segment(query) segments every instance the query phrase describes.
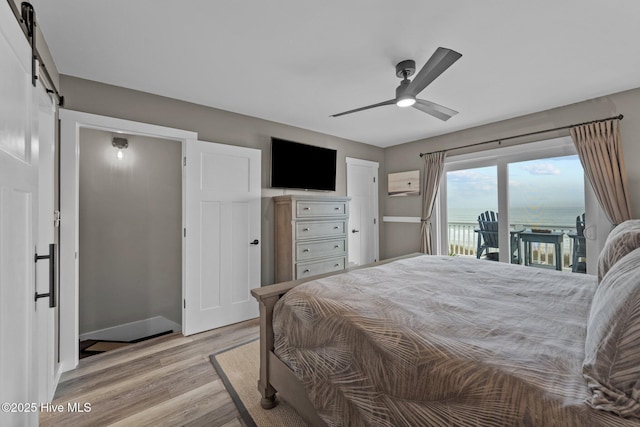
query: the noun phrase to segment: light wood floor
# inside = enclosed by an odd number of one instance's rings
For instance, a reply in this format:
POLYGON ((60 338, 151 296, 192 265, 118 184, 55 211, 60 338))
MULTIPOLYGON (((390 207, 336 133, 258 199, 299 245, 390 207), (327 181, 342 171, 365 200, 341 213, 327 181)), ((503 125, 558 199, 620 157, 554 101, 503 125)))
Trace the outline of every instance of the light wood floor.
POLYGON ((63 374, 57 389, 52 405, 64 405, 64 411, 59 413, 40 411, 40 426, 223 426, 228 427, 245 426, 223 384, 209 360, 209 355, 258 337, 259 323, 257 319, 187 337, 177 333, 167 335, 120 349, 82 359, 77 369, 63 374), (74 413, 67 411, 67 403, 78 403, 81 408, 87 402, 91 407, 90 412, 74 413))

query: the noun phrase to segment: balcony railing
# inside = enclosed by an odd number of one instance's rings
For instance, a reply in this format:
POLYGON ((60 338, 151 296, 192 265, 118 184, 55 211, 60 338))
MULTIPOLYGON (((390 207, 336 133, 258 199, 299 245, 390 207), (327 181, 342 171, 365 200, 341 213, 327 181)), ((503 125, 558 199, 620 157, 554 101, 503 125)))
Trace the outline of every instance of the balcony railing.
MULTIPOLYGON (((475 230, 479 227, 477 222, 448 222, 448 231, 449 255, 476 256, 477 252, 478 234, 475 230)), ((562 248, 562 268, 571 270, 571 256, 573 249, 573 240, 566 234, 572 232, 576 233, 576 226, 535 224, 535 225, 521 224, 527 229, 536 228, 562 232, 564 233, 562 248)), ((553 265, 555 261, 555 248, 553 244, 538 243, 532 242, 532 262, 538 264, 549 265, 553 265)))

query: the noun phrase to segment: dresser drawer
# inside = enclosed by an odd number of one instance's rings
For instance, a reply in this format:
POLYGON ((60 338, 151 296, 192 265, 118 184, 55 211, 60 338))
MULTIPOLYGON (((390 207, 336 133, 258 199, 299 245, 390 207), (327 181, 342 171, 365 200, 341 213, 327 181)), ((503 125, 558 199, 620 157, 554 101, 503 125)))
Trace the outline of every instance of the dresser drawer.
POLYGON ((347 224, 347 220, 339 220, 335 221, 319 221, 315 222, 313 221, 295 222, 295 240, 301 240, 328 237, 341 236, 346 234, 347 224))
POLYGON ((329 257, 342 256, 346 255, 346 238, 336 239, 321 241, 300 242, 296 244, 296 260, 298 261, 319 258, 325 258, 329 257))
POLYGON ((347 211, 347 201, 296 201, 296 216, 300 218, 325 217, 346 215, 347 211))
POLYGON ((339 258, 328 260, 322 260, 314 262, 300 263, 296 265, 296 279, 298 279, 341 270, 345 269, 346 259, 346 257, 339 258))

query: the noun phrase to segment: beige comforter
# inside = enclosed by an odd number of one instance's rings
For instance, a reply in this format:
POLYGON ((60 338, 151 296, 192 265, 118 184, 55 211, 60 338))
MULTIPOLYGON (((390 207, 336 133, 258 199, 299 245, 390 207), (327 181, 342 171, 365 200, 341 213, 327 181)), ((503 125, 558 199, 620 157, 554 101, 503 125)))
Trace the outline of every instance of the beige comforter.
POLYGON ((614 415, 589 408, 584 402, 589 393, 582 371, 587 317, 596 282, 595 277, 460 257, 421 256, 305 283, 288 292, 276 306, 274 316, 275 352, 300 378, 320 416, 330 425, 355 426, 563 426, 638 425, 614 415))

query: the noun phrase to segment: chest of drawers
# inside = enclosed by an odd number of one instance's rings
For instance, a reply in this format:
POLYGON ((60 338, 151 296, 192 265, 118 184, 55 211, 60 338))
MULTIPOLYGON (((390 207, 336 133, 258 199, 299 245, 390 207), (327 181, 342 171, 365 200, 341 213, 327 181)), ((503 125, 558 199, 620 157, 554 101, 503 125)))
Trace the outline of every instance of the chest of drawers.
POLYGON ((348 236, 349 198, 333 196, 307 196, 288 195, 274 197, 275 215, 275 272, 276 282, 292 280, 344 269, 347 265, 348 253, 348 236))

